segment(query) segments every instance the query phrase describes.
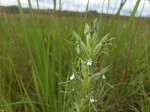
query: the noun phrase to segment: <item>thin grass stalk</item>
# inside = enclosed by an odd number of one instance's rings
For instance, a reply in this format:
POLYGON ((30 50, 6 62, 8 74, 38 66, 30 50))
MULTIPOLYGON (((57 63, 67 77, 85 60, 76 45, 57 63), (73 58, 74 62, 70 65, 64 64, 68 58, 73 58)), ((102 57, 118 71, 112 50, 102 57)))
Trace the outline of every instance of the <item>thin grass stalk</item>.
POLYGON ((101 22, 103 14, 104 4, 105 4, 105 0, 103 0, 102 9, 100 16, 100 22, 101 22))
MULTIPOLYGON (((120 37, 121 37, 118 43, 118 50, 115 50, 114 53, 113 62, 114 66, 116 66, 116 62, 119 54, 119 51, 123 48, 124 44, 121 44, 125 42, 126 42, 129 32, 130 29, 133 21, 134 19, 134 17, 136 13, 138 7, 140 3, 140 0, 137 0, 137 1, 131 14, 128 21, 127 20, 126 26, 123 31, 123 32, 120 37)), ((112 74, 112 77, 114 77, 114 74, 112 74)), ((116 68, 113 68, 113 72, 115 69, 116 68)))
MULTIPOLYGON (((10 106, 8 101, 6 100, 5 96, 1 95, 3 94, 1 92, 0 95, 1 101, 5 104, 0 106, 3 107, 4 107, 5 110, 9 112, 13 112, 13 110, 11 106, 10 106)), ((1 108, 0 107, 0 109, 1 109, 1 108)))
MULTIPOLYGON (((46 46, 45 44, 46 48, 45 46, 46 50, 44 50, 44 45, 43 46, 43 50, 46 57, 45 58, 44 64, 45 66, 45 84, 46 84, 45 88, 46 86, 45 91, 45 95, 46 103, 45 101, 46 105, 45 103, 47 109, 45 110, 47 111, 51 111, 50 108, 51 108, 50 104, 51 98, 50 94, 51 88, 49 87, 50 83, 51 80, 49 74, 50 76, 50 72, 49 68, 50 70, 49 65, 50 67, 49 61, 50 47, 50 38, 48 38, 48 41, 46 46)), ((39 13, 40 11, 39 4, 39 2, 38 4, 39 0, 37 0, 37 5, 38 7, 39 13)), ((39 14, 39 18, 40 17, 40 13, 39 14)), ((40 30, 42 31, 42 27, 40 30)), ((44 41, 42 42, 44 43, 44 41)), ((43 32, 42 33, 43 35, 43 32)), ((43 37, 44 39, 44 36, 43 37)))
POLYGON ((138 27, 136 24, 136 28, 130 42, 130 44, 127 57, 125 66, 122 76, 121 74, 120 83, 124 83, 125 82, 127 77, 130 64, 131 57, 132 55, 133 47, 134 43, 133 45, 137 31, 138 27))
POLYGON ((12 67, 15 73, 16 78, 19 88, 19 90, 23 101, 25 99, 23 93, 21 82, 21 80, 20 80, 18 75, 16 71, 12 61, 8 55, 8 59, 10 63, 10 64, 12 67))
POLYGON ((37 24, 34 17, 32 7, 31 2, 32 1, 28 0, 29 6, 30 11, 32 19, 32 26, 33 26, 32 30, 34 35, 33 39, 36 55, 37 53, 37 62, 38 64, 37 65, 39 74, 40 74, 39 76, 43 86, 42 87, 42 88, 46 87, 44 85, 44 81, 45 81, 43 76, 41 76, 42 74, 46 74, 44 72, 45 68, 44 64, 45 60, 45 53, 44 48, 43 41, 39 36, 37 29, 37 24))
POLYGON ((0 68, 0 83, 1 81, 0 86, 0 92, 1 90, 0 95, 0 109, 1 111, 6 109, 8 111, 12 111, 11 105, 10 107, 9 104, 7 100, 6 101, 5 93, 4 84, 5 82, 3 77, 5 76, 2 76, 2 72, 0 68))
POLYGON ((39 0, 36 0, 37 4, 37 5, 38 15, 37 13, 39 20, 40 18, 40 9, 39 4, 39 0))
POLYGON ((60 12, 62 7, 61 6, 61 0, 59 0, 59 8, 60 12))
MULTIPOLYGON (((127 38, 126 37, 128 36, 129 32, 130 29, 135 16, 137 10, 140 3, 140 0, 137 0, 137 1, 131 14, 128 21, 127 20, 126 28, 124 29, 122 34, 121 35, 121 39, 119 43, 118 44, 119 48, 121 49, 122 48, 124 44, 121 43, 124 43, 127 38)), ((116 50, 117 52, 116 51, 116 56, 117 56, 119 52, 118 51, 120 50, 116 50)))
MULTIPOLYGON (((42 88, 42 83, 40 79, 36 73, 34 72, 37 72, 38 69, 37 69, 34 58, 32 52, 31 48, 32 50, 32 48, 30 44, 29 37, 27 33, 27 30, 25 29, 27 29, 24 18, 22 9, 21 6, 22 8, 20 1, 21 0, 18 0, 20 14, 21 20, 23 26, 25 37, 26 44, 27 46, 29 55, 32 61, 33 67, 35 68, 32 68, 33 78, 36 89, 37 94, 39 99, 39 101, 42 107, 43 112, 44 111, 44 107, 42 106, 43 102, 41 97, 41 93, 39 92, 41 92, 40 88, 42 88)), ((36 39, 35 40, 36 42, 36 39)))
POLYGON ((39 0, 35 0, 37 1, 37 6, 38 12, 40 10, 39 5, 39 0))
MULTIPOLYGON (((25 87, 23 82, 19 77, 19 76, 16 71, 15 68, 15 66, 14 66, 12 61, 9 56, 8 59, 13 69, 13 70, 15 73, 16 78, 19 85, 19 90, 20 88, 21 96, 24 103, 25 99, 29 99, 28 100, 33 112, 34 112, 34 108, 31 102, 32 102, 30 98, 29 97, 28 92, 27 94, 27 89, 25 87), (23 94, 25 91, 25 94, 27 98, 25 98, 23 94), (22 89, 23 87, 23 91, 22 89)), ((25 105, 23 102, 24 106, 25 108, 25 105)))
POLYGON ((119 8, 116 15, 119 16, 120 13, 127 0, 122 0, 119 8))
POLYGON ((54 9, 53 7, 54 14, 56 11, 56 0, 53 0, 54 9))
MULTIPOLYGON (((127 0, 125 0, 121 2, 120 5, 120 6, 116 14, 113 18, 112 20, 113 22, 112 21, 112 26, 118 26, 119 24, 119 20, 120 16, 119 16, 121 11, 123 8, 127 0)), ((117 28, 115 28, 114 32, 113 30, 113 35, 116 35, 117 33, 117 28)), ((116 4, 117 4, 117 3, 116 2, 116 4)))
POLYGON ((150 85, 150 68, 149 63, 148 50, 148 45, 147 41, 145 46, 146 52, 146 59, 147 67, 147 71, 149 82, 150 85))
MULTIPOLYGON (((45 76, 43 78, 42 74, 45 75, 46 69, 45 71, 46 67, 46 64, 45 66, 46 59, 45 61, 46 57, 46 54, 45 49, 43 44, 44 44, 43 40, 40 38, 37 30, 37 24, 34 17, 32 9, 32 6, 30 0, 28 0, 30 11, 32 17, 32 21, 33 27, 32 29, 34 34, 34 40, 32 41, 35 41, 35 47, 37 55, 37 59, 38 57, 37 61, 38 65, 37 64, 38 69, 39 69, 37 74, 39 78, 40 81, 41 79, 42 85, 41 89, 42 89, 44 94, 43 94, 44 96, 44 100, 45 98, 47 88, 46 90, 45 85, 45 76)), ((46 100, 47 102, 47 99, 46 100)))
POLYGON ((109 12, 110 0, 108 0, 107 10, 107 14, 109 14, 109 12))
MULTIPOLYGON (((55 38, 54 34, 55 35, 53 30, 53 44, 52 58, 51 72, 51 73, 50 77, 51 81, 52 88, 50 88, 54 91, 51 92, 51 96, 53 96, 51 106, 52 104, 52 108, 53 112, 57 111, 56 110, 56 98, 55 95, 56 97, 55 91, 56 77, 55 79, 56 75, 55 71, 56 69, 55 70, 56 65, 55 60, 56 59, 55 55, 56 57, 56 52, 55 39, 54 38, 55 38)), ((53 27, 54 29, 56 28, 54 27, 53 27)))
POLYGON ((56 66, 56 62, 55 64, 56 56, 56 47, 55 38, 55 34, 56 32, 55 31, 57 30, 55 24, 56 26, 56 18, 57 20, 56 13, 56 0, 52 1, 54 2, 54 10, 53 8, 54 11, 53 22, 54 20, 53 25, 53 36, 52 51, 52 62, 51 69, 51 73, 50 77, 51 81, 50 84, 51 82, 51 91, 52 89, 50 96, 51 94, 52 99, 51 97, 51 104, 50 102, 51 106, 51 112, 57 112, 58 110, 57 111, 56 93, 55 94, 56 86, 56 77, 55 72, 56 68, 55 70, 56 66))
MULTIPOLYGON (((56 22, 55 21, 56 17, 55 13, 56 14, 54 11, 54 16, 52 16, 52 18, 54 22, 52 24, 49 22, 48 27, 49 32, 51 29, 51 25, 53 26, 53 36, 54 37, 50 38, 51 36, 52 35, 48 34, 48 38, 47 51, 47 59, 46 57, 47 62, 46 63, 47 65, 46 70, 47 68, 46 72, 47 70, 46 77, 46 82, 47 86, 46 84, 47 91, 46 94, 47 92, 46 96, 48 100, 49 99, 50 110, 48 111, 53 112, 55 112, 57 110, 56 101, 56 97, 57 95, 55 93, 56 88, 55 85, 56 84, 55 81, 56 80, 55 77, 56 76, 55 73, 56 75, 55 71, 55 67, 56 53, 55 54, 56 50, 55 51, 56 47, 55 44, 56 44, 54 40, 55 40, 55 35, 56 31, 55 33, 56 29, 55 26, 56 22), (51 38, 53 41, 51 47, 52 45, 52 53, 50 53, 50 42, 51 38), (50 61, 49 56, 50 58, 50 54, 52 54, 51 57, 52 62, 50 63, 49 63, 50 61)), ((51 18, 50 14, 49 16, 49 20, 51 18)))
POLYGON ((81 31, 80 34, 83 34, 81 32, 83 32, 84 26, 87 20, 88 11, 89 5, 89 0, 87 2, 85 16, 84 14, 84 18, 80 27, 80 31, 81 31))
MULTIPOLYGON (((53 103, 52 99, 54 99, 52 98, 56 96, 54 96, 55 94, 54 95, 55 90, 53 89, 52 89, 54 85, 51 83, 53 83, 53 79, 56 78, 52 76, 55 74, 52 74, 52 63, 50 63, 50 58, 49 60, 50 54, 50 36, 48 33, 47 45, 46 50, 47 48, 46 53, 46 63, 45 61, 46 67, 46 75, 45 73, 46 77, 45 75, 46 79, 46 83, 45 81, 46 85, 46 100, 47 98, 49 102, 47 102, 48 104, 47 103, 48 108, 47 111, 51 111, 52 110, 51 107, 52 106, 51 103, 53 103)), ((48 26, 49 32, 51 29, 50 28, 51 24, 48 24, 49 28, 48 26)), ((49 18, 51 18, 50 16, 49 18)))
POLYGON ((119 0, 116 0, 113 10, 113 14, 115 14, 115 9, 117 5, 118 1, 119 0))
MULTIPOLYGON (((135 37, 137 33, 138 25, 139 24, 135 25, 135 29, 136 28, 134 32, 134 34, 131 39, 129 50, 127 57, 126 64, 125 71, 121 77, 120 83, 124 83, 127 77, 129 65, 130 63, 131 54, 133 47, 134 43, 133 45, 135 38, 135 37)), ((142 8, 141 12, 140 13, 140 18, 141 16, 145 5, 145 1, 147 0, 145 0, 143 5, 142 8)))
MULTIPOLYGON (((58 77, 57 75, 58 79, 58 83, 61 83, 62 81, 62 52, 63 40, 60 34, 60 31, 59 34, 59 41, 58 45, 59 43, 58 47, 60 48, 58 52, 59 63, 58 64, 58 77)), ((61 84, 57 84, 58 86, 58 112, 61 112, 62 110, 63 104, 63 100, 62 89, 62 85, 61 84)))

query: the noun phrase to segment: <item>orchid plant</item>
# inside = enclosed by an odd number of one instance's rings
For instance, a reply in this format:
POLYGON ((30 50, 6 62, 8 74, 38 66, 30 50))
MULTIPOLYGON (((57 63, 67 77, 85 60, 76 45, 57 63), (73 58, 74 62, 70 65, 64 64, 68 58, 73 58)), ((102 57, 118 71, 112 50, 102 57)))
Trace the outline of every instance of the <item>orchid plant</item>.
POLYGON ((98 23, 97 19, 93 20, 90 25, 87 24, 85 25, 84 34, 86 37, 86 41, 85 43, 77 33, 73 31, 73 38, 75 39, 74 44, 76 49, 77 57, 76 63, 74 64, 72 69, 72 73, 69 77, 69 79, 68 83, 66 87, 66 99, 65 105, 64 107, 68 109, 69 107, 69 110, 65 110, 65 111, 74 112, 98 112, 103 109, 103 100, 106 93, 104 90, 105 85, 109 85, 112 89, 113 87, 105 80, 107 79, 105 75, 107 71, 109 71, 111 67, 109 66, 102 68, 100 68, 99 63, 97 60, 102 54, 107 54, 108 56, 107 50, 107 46, 112 45, 111 42, 113 38, 108 39, 109 35, 110 34, 105 35, 102 39, 99 38, 98 33, 99 28, 98 27, 98 23))

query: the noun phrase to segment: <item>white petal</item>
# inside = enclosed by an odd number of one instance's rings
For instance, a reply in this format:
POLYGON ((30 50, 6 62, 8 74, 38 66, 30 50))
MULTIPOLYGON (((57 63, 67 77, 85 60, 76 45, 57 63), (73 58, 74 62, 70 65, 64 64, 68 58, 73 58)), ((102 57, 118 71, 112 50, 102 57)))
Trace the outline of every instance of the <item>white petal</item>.
POLYGON ((92 66, 92 59, 89 59, 87 63, 88 66, 92 66))
POLYGON ((105 75, 102 75, 102 79, 106 79, 105 75))
POLYGON ((95 100, 92 98, 90 98, 90 102, 93 103, 93 102, 97 102, 97 100, 95 100))
POLYGON ((73 80, 75 77, 74 72, 70 78, 70 80, 73 80))

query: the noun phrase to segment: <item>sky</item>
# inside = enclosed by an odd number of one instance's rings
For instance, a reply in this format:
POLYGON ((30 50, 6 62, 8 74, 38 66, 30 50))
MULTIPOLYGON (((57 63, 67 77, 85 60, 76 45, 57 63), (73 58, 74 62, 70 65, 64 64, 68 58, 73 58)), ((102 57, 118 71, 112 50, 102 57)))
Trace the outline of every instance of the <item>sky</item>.
MULTIPOLYGON (((107 13, 107 12, 111 14, 115 14, 117 11, 119 7, 122 0, 89 0, 89 10, 91 10, 95 11, 95 10, 100 13, 102 12, 107 13), (101 7, 104 6, 103 8, 101 7)), ((76 11, 83 12, 86 10, 87 0, 61 0, 61 6, 62 10, 76 11)), ((148 0, 141 0, 140 4, 137 11, 136 16, 139 16, 141 13, 141 15, 146 17, 150 17, 150 1, 148 0), (143 8, 143 12, 142 10, 143 8)), ((127 1, 121 12, 121 15, 130 15, 130 14, 132 11, 137 0, 127 0, 127 1)), ((53 0, 39 0, 39 3, 40 9, 52 9, 53 7, 53 0)), ((0 0, 0 5, 5 6, 18 5, 18 0, 0 0)), ((28 0, 20 0, 22 7, 27 8, 28 6, 28 0)), ((37 8, 37 4, 36 0, 31 0, 32 6, 33 8, 37 8)), ((57 0, 57 4, 56 8, 59 9, 59 0, 57 0)))

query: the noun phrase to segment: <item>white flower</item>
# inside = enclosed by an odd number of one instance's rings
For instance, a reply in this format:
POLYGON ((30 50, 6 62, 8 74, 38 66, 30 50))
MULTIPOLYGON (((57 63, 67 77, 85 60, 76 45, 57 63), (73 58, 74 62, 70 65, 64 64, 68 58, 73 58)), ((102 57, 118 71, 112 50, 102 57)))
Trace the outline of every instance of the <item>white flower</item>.
POLYGON ((94 100, 94 99, 90 97, 90 102, 93 103, 98 101, 96 100, 94 100))
POLYGON ((92 66, 92 59, 89 59, 87 63, 88 66, 92 66))
POLYGON ((105 75, 102 75, 102 79, 106 79, 105 75))
POLYGON ((75 77, 74 73, 73 73, 70 78, 70 80, 73 80, 75 77))

